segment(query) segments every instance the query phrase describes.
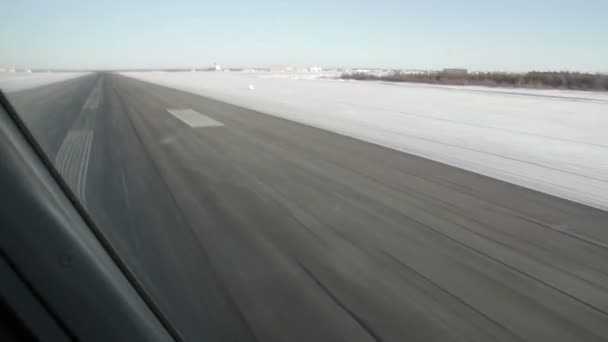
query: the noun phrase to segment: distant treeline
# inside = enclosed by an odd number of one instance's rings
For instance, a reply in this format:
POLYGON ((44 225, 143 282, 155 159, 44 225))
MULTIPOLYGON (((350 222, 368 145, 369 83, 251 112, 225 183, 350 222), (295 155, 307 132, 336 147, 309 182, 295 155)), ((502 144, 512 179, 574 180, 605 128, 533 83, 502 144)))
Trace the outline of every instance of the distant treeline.
POLYGON ((454 74, 447 72, 431 72, 407 73, 396 71, 385 75, 376 75, 363 72, 345 73, 341 75, 341 79, 364 80, 375 80, 395 82, 410 82, 455 85, 469 85, 492 86, 514 87, 535 88, 547 88, 581 90, 595 90, 608 91, 608 75, 604 74, 597 74, 570 72, 547 72, 505 73, 496 72, 462 73, 454 74))

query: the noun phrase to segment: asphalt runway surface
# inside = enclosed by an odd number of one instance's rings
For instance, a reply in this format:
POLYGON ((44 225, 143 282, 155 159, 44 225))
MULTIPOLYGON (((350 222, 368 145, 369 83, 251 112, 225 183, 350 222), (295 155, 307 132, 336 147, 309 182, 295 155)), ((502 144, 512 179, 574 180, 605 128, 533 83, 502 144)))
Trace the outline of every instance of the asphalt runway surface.
POLYGON ((422 158, 195 95, 112 74, 95 74, 15 93, 9 96, 61 174, 177 331, 188 341, 608 341, 608 213, 603 211, 513 185, 422 158))

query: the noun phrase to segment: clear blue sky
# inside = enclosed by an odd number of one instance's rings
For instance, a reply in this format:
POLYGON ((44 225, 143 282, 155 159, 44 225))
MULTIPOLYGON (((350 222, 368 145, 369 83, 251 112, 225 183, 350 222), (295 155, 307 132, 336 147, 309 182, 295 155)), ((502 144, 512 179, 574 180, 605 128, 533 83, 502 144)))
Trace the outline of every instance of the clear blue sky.
POLYGON ((425 68, 462 67, 487 70, 551 70, 608 71, 608 0, 552 1, 548 0, 458 1, 409 0, 393 1, 333 1, 329 0, 285 1, 160 1, 150 0, 56 1, 0 0, 0 66, 67 68, 200 67, 216 62, 230 66, 262 66, 275 64, 362 67, 425 68))

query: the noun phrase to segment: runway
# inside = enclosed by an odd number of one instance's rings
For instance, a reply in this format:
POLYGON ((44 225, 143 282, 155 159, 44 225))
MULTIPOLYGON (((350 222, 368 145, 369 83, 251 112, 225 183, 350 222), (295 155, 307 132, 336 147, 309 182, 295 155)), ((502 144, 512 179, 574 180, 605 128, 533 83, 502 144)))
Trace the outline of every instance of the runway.
POLYGON ((597 341, 608 340, 608 213, 603 211, 394 150, 207 98, 109 73, 85 76, 10 94, 11 100, 72 190, 185 341, 597 341))

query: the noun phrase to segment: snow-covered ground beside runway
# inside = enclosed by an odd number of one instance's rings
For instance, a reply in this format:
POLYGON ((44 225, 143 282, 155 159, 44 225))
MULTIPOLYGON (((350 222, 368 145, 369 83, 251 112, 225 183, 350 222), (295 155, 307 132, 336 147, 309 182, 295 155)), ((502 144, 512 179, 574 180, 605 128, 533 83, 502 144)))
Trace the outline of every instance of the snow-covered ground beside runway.
POLYGON ((227 102, 421 156, 519 185, 603 209, 608 210, 608 94, 602 93, 572 91, 440 86, 434 85, 340 80, 322 78, 329 75, 272 73, 218 72, 131 72, 124 75, 221 100, 227 102))
POLYGON ((73 78, 82 76, 88 73, 83 72, 38 72, 30 73, 22 72, 0 72, 0 90, 6 93, 14 92, 27 89, 62 81, 73 78))

